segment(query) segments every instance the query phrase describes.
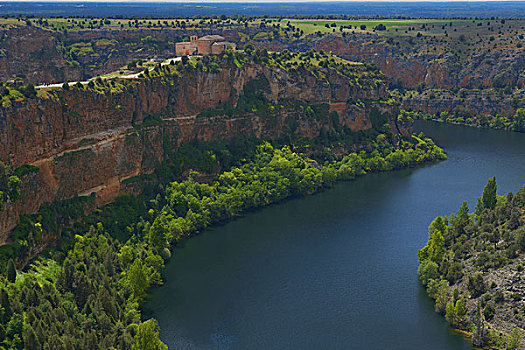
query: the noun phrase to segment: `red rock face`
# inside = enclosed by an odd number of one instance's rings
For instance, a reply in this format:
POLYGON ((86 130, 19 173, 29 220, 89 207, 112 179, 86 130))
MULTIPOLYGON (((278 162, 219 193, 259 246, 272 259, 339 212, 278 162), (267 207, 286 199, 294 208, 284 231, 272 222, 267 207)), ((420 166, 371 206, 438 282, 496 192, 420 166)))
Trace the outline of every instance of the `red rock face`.
MULTIPOLYGON (((49 99, 31 99, 0 110, 0 159, 16 166, 31 164, 37 166, 41 171, 23 176, 22 199, 8 206, 8 210, 0 214, 1 237, 5 239, 8 231, 16 225, 19 214, 36 212, 42 203, 70 198, 76 195, 86 196, 95 191, 97 205, 108 203, 118 194, 133 190, 126 186, 122 181, 135 176, 152 172, 163 159, 165 147, 175 148, 194 139, 209 140, 227 139, 239 134, 253 134, 260 138, 273 139, 290 132, 290 119, 297 120, 295 132, 309 138, 318 136, 321 130, 333 127, 328 116, 320 119, 310 116, 302 109, 285 107, 282 101, 295 100, 310 105, 328 103, 330 111, 338 114, 340 123, 354 130, 370 129, 369 110, 377 101, 389 98, 384 85, 375 75, 368 76, 361 65, 355 69, 360 72, 359 85, 333 70, 324 69, 322 80, 309 72, 289 72, 260 65, 248 64, 241 68, 224 63, 218 73, 193 72, 160 78, 142 79, 128 82, 124 92, 104 93, 73 88, 68 91, 58 91, 49 99), (269 83, 265 94, 278 108, 266 114, 252 112, 244 115, 205 117, 196 116, 205 109, 212 108, 225 101, 231 101, 235 105, 246 84, 253 79, 265 79, 269 83), (158 116, 163 120, 152 126, 137 128, 147 116, 158 116), (365 107, 350 101, 372 101, 365 107)), ((382 109, 395 116, 395 106, 381 105, 382 109)))

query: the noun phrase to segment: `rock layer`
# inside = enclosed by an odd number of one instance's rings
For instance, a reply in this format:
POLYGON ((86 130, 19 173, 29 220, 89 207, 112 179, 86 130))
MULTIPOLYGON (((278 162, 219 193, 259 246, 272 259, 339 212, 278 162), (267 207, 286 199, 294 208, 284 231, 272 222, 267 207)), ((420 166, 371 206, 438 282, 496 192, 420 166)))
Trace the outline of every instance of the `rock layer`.
POLYGON ((310 138, 318 136, 322 129, 332 128, 334 121, 328 114, 323 117, 309 115, 301 105, 328 104, 329 112, 337 113, 339 124, 353 130, 365 130, 372 127, 370 113, 372 109, 388 114, 392 133, 399 133, 396 123, 397 107, 388 100, 389 95, 381 76, 368 71, 363 65, 354 66, 357 82, 331 68, 319 68, 318 77, 310 71, 289 71, 273 66, 251 63, 238 67, 233 62, 223 61, 217 73, 192 70, 139 79, 120 81, 120 89, 112 89, 112 82, 104 93, 84 87, 50 92, 46 99, 33 98, 13 103, 11 107, 0 109, 0 159, 16 166, 30 164, 39 168, 23 176, 22 199, 7 206, 7 210, 0 214, 0 230, 5 241, 7 232, 17 224, 18 215, 35 212, 42 203, 96 193, 97 204, 108 203, 118 194, 134 190, 124 181, 137 175, 152 173, 164 157, 167 149, 173 149, 194 139, 206 141, 231 138, 238 134, 252 134, 263 139, 275 139, 292 132, 310 138), (200 112, 228 101, 235 106, 244 92, 245 84, 257 80, 268 81, 267 87, 261 91, 276 109, 263 113, 256 111, 232 115, 198 116, 200 112), (290 105, 289 101, 298 101, 300 108, 290 105))

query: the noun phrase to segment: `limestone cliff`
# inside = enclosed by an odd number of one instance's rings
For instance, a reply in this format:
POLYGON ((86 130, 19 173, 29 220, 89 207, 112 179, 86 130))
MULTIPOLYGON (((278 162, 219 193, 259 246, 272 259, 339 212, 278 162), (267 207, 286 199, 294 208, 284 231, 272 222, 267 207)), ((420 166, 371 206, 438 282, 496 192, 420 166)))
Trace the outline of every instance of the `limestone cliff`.
POLYGON ((344 36, 334 35, 313 36, 292 41, 285 40, 257 41, 257 45, 273 50, 282 50, 286 48, 292 50, 319 50, 330 51, 349 60, 375 63, 388 80, 391 87, 417 90, 464 90, 467 98, 433 98, 418 96, 414 99, 410 96, 404 98, 404 105, 408 108, 425 113, 448 112, 461 105, 474 113, 509 116, 515 114, 517 108, 522 107, 525 102, 522 98, 525 85, 525 53, 521 49, 493 51, 482 49, 476 51, 474 46, 473 53, 461 59, 450 53, 423 53, 428 48, 423 39, 409 38, 408 47, 400 48, 379 35, 348 34, 344 36), (499 96, 500 92, 491 89, 502 89, 506 87, 517 96, 499 96), (484 93, 479 90, 489 89, 484 93))
POLYGON ((509 51, 495 51, 479 50, 461 61, 456 55, 444 53, 421 53, 426 47, 422 39, 414 38, 409 39, 410 48, 401 48, 388 42, 385 38, 374 34, 356 34, 338 35, 325 35, 318 37, 313 36, 291 41, 287 40, 276 40, 256 42, 259 46, 274 50, 282 50, 286 48, 293 50, 319 50, 330 51, 349 60, 372 62, 377 64, 380 69, 392 83, 399 84, 406 88, 414 89, 423 84, 427 87, 444 89, 459 88, 476 89, 490 87, 503 87, 508 85, 520 87, 525 87, 525 54, 523 50, 509 51))
POLYGON ((42 203, 95 193, 97 203, 102 204, 112 200, 117 194, 129 191, 124 180, 142 174, 151 173, 164 158, 166 149, 173 149, 194 139, 207 140, 227 139, 241 133, 268 139, 274 139, 293 133, 309 138, 318 136, 323 129, 330 129, 337 123, 352 130, 366 130, 372 127, 371 112, 388 115, 391 132, 395 135, 399 132, 396 123, 397 107, 390 98, 380 73, 368 70, 365 65, 340 62, 336 67, 306 66, 291 68, 272 62, 256 63, 246 57, 242 61, 227 56, 218 62, 213 71, 200 63, 159 67, 146 76, 136 79, 114 79, 103 83, 47 91, 42 98, 31 98, 12 102, 11 107, 0 109, 0 159, 16 166, 30 164, 39 168, 23 176, 22 199, 8 205, 7 210, 0 214, 0 230, 5 241, 7 232, 17 223, 19 214, 35 212, 42 203), (249 92, 266 99, 270 108, 256 111, 253 107, 246 111, 224 114, 220 108, 227 104, 237 108, 245 102, 249 92), (310 106, 323 106, 325 113, 312 113, 310 106))

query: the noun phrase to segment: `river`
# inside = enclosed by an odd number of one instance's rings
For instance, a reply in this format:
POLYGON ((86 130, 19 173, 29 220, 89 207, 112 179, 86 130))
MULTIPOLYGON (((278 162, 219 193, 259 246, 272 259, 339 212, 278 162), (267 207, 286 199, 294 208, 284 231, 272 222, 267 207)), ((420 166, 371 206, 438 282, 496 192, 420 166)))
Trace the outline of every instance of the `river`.
POLYGON ((341 183, 322 193, 268 207, 222 226, 213 228, 187 241, 173 252, 173 257, 165 269, 165 285, 152 291, 150 300, 145 306, 143 314, 157 318, 161 328, 161 339, 173 349, 438 349, 472 349, 468 341, 450 331, 444 319, 433 311, 433 303, 425 294, 417 279, 417 251, 427 241, 427 226, 434 217, 456 211, 466 199, 472 211, 489 177, 497 176, 498 194, 517 191, 525 182, 525 134, 513 133, 417 121, 414 129, 433 138, 448 153, 448 160, 418 168, 366 176, 353 182, 341 183))

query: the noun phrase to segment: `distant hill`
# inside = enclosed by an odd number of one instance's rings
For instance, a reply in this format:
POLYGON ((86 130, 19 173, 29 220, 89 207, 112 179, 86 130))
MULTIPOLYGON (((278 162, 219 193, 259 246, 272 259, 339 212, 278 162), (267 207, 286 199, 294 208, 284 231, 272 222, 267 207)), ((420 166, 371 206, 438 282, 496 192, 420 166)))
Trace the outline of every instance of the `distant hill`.
POLYGON ((282 16, 301 15, 305 16, 314 15, 388 16, 421 17, 525 17, 525 1, 488 2, 410 2, 404 3, 382 2, 306 2, 294 3, 290 2, 268 3, 255 2, 235 3, 207 3, 203 5, 199 3, 112 3, 66 2, 62 3, 50 2, 0 2, 0 14, 18 14, 48 16, 86 16, 105 17, 120 16, 157 17, 207 15, 259 15, 282 16))

